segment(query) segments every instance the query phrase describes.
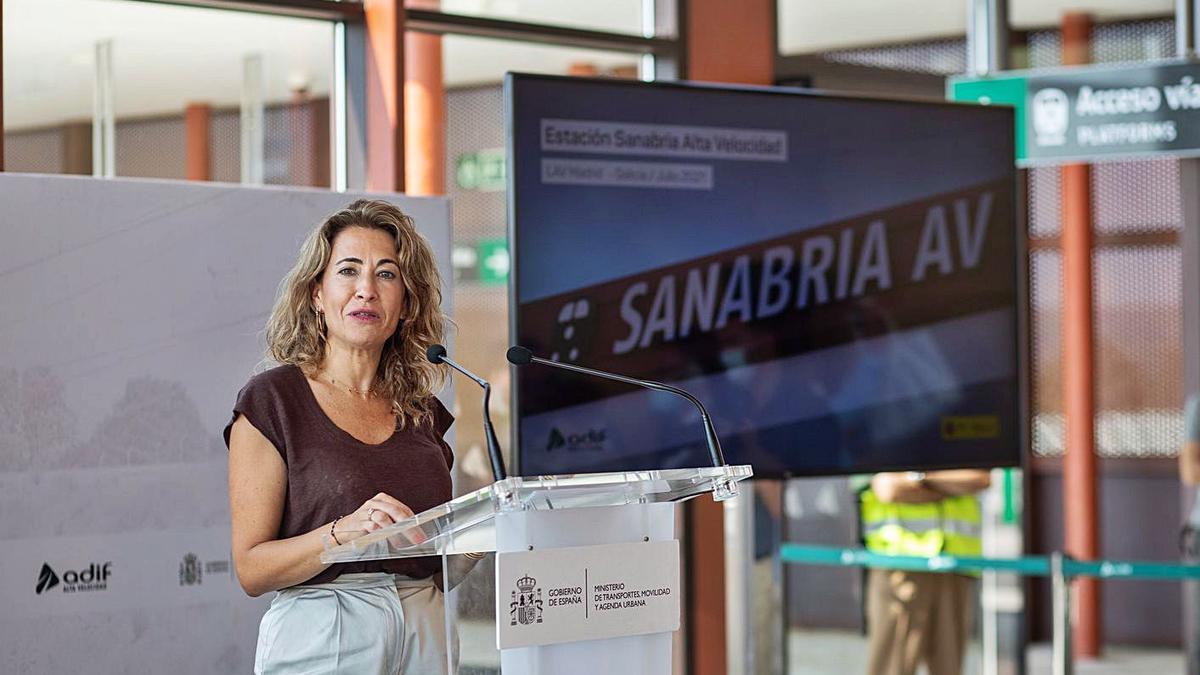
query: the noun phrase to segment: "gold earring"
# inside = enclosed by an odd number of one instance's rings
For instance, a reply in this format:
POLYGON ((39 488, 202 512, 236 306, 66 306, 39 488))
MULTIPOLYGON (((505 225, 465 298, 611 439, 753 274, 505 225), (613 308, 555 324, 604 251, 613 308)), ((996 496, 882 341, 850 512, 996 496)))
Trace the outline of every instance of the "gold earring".
POLYGON ((325 320, 323 311, 319 309, 316 309, 316 313, 318 326, 318 336, 321 341, 326 340, 327 326, 325 320))

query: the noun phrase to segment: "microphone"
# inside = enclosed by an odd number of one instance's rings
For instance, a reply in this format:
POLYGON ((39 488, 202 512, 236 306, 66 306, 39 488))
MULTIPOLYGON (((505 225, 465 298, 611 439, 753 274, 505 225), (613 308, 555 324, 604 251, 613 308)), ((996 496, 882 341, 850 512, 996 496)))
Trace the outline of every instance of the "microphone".
POLYGON ((512 346, 507 352, 507 360, 512 364, 518 366, 534 363, 567 370, 577 373, 604 378, 649 389, 672 393, 687 399, 698 408, 704 425, 705 435, 713 466, 719 468, 727 465, 716 433, 709 414, 705 407, 695 396, 680 388, 653 381, 637 379, 613 373, 545 359, 536 356, 527 348, 520 346, 512 346))
POLYGON ((444 363, 466 376, 483 388, 483 422, 489 458, 495 482, 506 478, 507 474, 494 429, 489 415, 489 403, 491 387, 487 381, 472 373, 447 356, 447 349, 442 344, 433 344, 427 350, 426 355, 428 360, 435 365, 444 363))

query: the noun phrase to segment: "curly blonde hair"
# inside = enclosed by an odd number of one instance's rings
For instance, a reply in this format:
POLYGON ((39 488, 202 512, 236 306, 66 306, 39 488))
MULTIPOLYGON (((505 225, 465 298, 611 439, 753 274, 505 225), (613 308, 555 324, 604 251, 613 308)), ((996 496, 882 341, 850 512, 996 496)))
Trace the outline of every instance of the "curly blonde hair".
POLYGON ((416 230, 412 219, 387 201, 357 200, 331 215, 306 238, 297 261, 282 281, 266 330, 267 354, 278 363, 296 365, 310 376, 324 361, 324 340, 312 300, 312 287, 321 279, 331 254, 333 242, 339 233, 352 226, 384 231, 394 238, 405 292, 405 315, 395 333, 385 345, 378 368, 376 392, 391 399, 400 428, 431 422, 433 413, 433 392, 445 383, 445 373, 426 360, 426 348, 443 340, 447 319, 441 311, 441 279, 429 244, 416 230))

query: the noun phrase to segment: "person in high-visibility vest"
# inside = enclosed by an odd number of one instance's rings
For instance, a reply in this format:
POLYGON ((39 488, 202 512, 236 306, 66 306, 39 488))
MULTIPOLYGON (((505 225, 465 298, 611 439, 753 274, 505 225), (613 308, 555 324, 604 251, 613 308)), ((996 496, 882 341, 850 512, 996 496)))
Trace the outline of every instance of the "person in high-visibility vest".
MULTIPOLYGON (((931 675, 959 675, 974 614, 974 577, 950 573, 915 572, 872 568, 868 575, 867 610, 869 645, 868 675, 912 675, 923 661, 931 675)), ((975 494, 991 485, 987 470, 966 469, 929 472, 879 473, 872 477, 870 487, 860 493, 863 532, 866 548, 875 554, 927 557, 941 555, 982 556, 980 508, 975 494)))

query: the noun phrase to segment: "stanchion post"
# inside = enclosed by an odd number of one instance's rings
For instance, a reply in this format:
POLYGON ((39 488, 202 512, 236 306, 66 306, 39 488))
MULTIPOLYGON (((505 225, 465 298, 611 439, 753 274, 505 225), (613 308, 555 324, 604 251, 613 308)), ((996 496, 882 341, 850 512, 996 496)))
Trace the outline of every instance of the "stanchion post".
POLYGON ((1053 675, 1073 675, 1073 663, 1071 652, 1070 585, 1064 571, 1064 554, 1059 550, 1050 555, 1050 566, 1052 593, 1053 653, 1053 675))

